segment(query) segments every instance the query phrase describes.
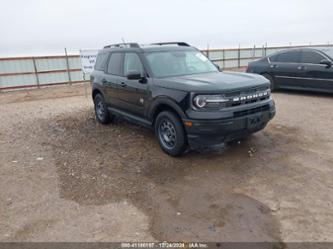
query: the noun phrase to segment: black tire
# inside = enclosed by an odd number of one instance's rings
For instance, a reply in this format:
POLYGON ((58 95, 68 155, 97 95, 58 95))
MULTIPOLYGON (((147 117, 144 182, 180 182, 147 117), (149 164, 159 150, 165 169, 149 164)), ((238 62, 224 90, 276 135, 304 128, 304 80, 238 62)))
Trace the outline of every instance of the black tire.
POLYGON ((172 112, 168 111, 162 111, 157 117, 155 121, 155 134, 159 142, 160 146, 164 152, 174 157, 182 155, 186 149, 187 143, 185 131, 182 123, 178 116, 172 112))
POLYGON ((108 124, 112 121, 113 117, 109 112, 107 109, 107 106, 105 102, 104 98, 101 94, 97 94, 94 98, 94 103, 96 119, 99 123, 104 124, 108 124))
POLYGON ((270 88, 272 92, 276 90, 277 89, 276 86, 274 78, 270 75, 268 74, 263 74, 264 77, 270 81, 270 88))

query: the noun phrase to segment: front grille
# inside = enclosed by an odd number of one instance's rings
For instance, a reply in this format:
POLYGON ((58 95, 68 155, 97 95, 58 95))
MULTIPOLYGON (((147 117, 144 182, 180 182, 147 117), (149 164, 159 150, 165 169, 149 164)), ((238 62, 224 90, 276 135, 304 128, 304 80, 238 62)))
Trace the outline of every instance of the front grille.
POLYGON ((269 94, 268 96, 260 97, 262 98, 257 98, 249 100, 240 101, 236 102, 230 102, 226 103, 225 107, 232 107, 248 104, 255 103, 257 102, 266 100, 270 98, 269 94))
POLYGON ((244 89, 233 91, 227 92, 225 93, 225 97, 231 97, 243 95, 250 94, 252 93, 264 91, 270 89, 266 86, 261 86, 257 87, 244 89))
POLYGON ((240 117, 249 115, 262 112, 264 111, 268 111, 270 107, 268 106, 270 105, 265 105, 263 106, 251 109, 249 109, 241 111, 234 112, 234 117, 240 117))
POLYGON ((224 96, 228 98, 230 100, 224 103, 223 103, 218 107, 223 108, 232 107, 250 104, 266 100, 270 98, 270 90, 266 87, 257 87, 259 88, 254 88, 240 91, 236 92, 235 91, 231 94, 225 94, 224 96))
POLYGON ((207 101, 206 107, 202 108, 202 111, 207 110, 223 110, 226 108, 230 108, 238 106, 241 106, 254 103, 257 103, 270 99, 270 92, 271 94, 269 87, 265 86, 261 86, 259 87, 251 88, 238 90, 234 90, 229 92, 226 92, 220 95, 217 95, 217 100, 220 96, 221 100, 222 101, 216 100, 218 101, 214 101, 214 99, 209 102, 207 101))

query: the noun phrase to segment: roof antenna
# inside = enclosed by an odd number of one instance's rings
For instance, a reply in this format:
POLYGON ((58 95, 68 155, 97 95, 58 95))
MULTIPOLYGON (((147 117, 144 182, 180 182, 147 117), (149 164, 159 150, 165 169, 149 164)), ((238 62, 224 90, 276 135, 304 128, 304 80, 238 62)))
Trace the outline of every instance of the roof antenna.
POLYGON ((121 39, 123 43, 123 44, 127 44, 126 43, 123 37, 121 39))

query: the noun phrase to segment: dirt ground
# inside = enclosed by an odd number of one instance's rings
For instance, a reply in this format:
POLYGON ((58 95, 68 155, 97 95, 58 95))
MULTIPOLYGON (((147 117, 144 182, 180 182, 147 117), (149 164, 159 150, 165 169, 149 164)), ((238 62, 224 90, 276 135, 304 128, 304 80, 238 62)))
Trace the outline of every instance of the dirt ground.
POLYGON ((273 94, 277 107, 277 116, 265 129, 246 140, 233 144, 222 150, 202 153, 191 152, 180 158, 171 158, 161 151, 152 131, 118 120, 114 124, 103 126, 95 122, 91 99, 84 97, 84 86, 78 85, 0 94, 0 241, 221 241, 333 241, 333 97, 328 95, 293 92, 278 92, 273 94))

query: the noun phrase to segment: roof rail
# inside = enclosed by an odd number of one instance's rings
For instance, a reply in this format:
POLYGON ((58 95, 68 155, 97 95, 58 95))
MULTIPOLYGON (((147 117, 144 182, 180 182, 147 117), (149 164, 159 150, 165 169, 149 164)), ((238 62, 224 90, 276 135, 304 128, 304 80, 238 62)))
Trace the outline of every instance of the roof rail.
POLYGON ((185 46, 189 47, 191 46, 187 43, 183 42, 163 42, 159 43, 153 43, 150 45, 161 45, 159 46, 168 45, 172 45, 185 46))
POLYGON ((113 44, 105 46, 103 47, 106 48, 140 48, 140 47, 138 43, 121 43, 117 44, 113 44))

